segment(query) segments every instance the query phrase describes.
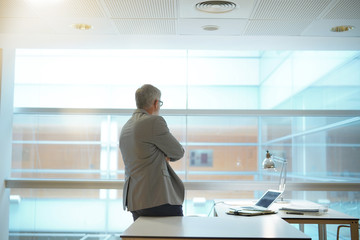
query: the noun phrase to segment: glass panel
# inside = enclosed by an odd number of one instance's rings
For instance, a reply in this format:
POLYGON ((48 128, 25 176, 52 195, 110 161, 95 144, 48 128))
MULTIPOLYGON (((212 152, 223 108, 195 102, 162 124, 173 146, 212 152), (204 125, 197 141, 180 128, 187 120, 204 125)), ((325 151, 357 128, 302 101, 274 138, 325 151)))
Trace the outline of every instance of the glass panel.
MULTIPOLYGON (((118 146, 118 139, 121 129, 131 114, 117 115, 97 113, 95 108, 127 110, 135 108, 134 92, 143 83, 155 84, 162 92, 163 109, 176 114, 164 116, 171 131, 186 149, 185 158, 171 164, 183 181, 266 181, 271 185, 279 180, 279 170, 268 171, 261 169, 266 150, 277 156, 287 159, 288 182, 358 182, 360 178, 360 167, 358 159, 360 155, 360 122, 358 114, 334 117, 332 110, 360 110, 360 68, 359 52, 347 51, 295 51, 272 51, 260 52, 172 50, 38 50, 17 50, 16 61, 14 107, 19 108, 84 108, 94 110, 94 114, 74 115, 56 114, 14 114, 13 135, 12 177, 53 178, 124 179, 124 166, 118 146), (267 109, 314 110, 328 110, 328 112, 315 112, 315 116, 268 116, 267 109), (243 109, 263 109, 257 117, 241 115, 243 109), (233 110, 231 116, 223 112, 229 109, 233 110), (205 109, 211 114, 202 115, 205 109)), ((22 202, 11 202, 11 229, 15 231, 59 231, 73 231, 65 216, 54 208, 64 200, 64 206, 58 208, 66 214, 69 210, 63 209, 67 205, 79 206, 79 216, 73 217, 79 221, 78 229, 82 231, 121 231, 123 220, 121 201, 121 191, 101 190, 37 190, 13 189, 10 194, 21 196, 22 202), (93 203, 98 219, 86 227, 86 213, 93 203), (57 214, 64 217, 53 221, 59 225, 46 226, 46 210, 53 219, 57 214)), ((262 194, 258 191, 242 192, 239 188, 232 191, 187 191, 186 213, 190 215, 208 215, 214 198, 258 198, 262 194)), ((358 192, 286 192, 286 198, 307 199, 335 206, 339 210, 358 215, 359 203, 352 199, 359 199, 358 192)), ((125 213, 124 222, 129 217, 125 213)))
POLYGON ((36 108, 40 107, 53 108, 117 108, 130 109, 135 108, 134 93, 144 82, 153 84, 159 87, 168 86, 169 93, 165 95, 169 104, 171 99, 176 100, 172 105, 176 108, 184 108, 185 101, 179 102, 184 99, 185 94, 178 101, 176 97, 171 97, 175 92, 180 93, 180 88, 185 93, 184 89, 186 74, 186 50, 181 50, 17 50, 16 62, 15 96, 14 107, 29 107, 36 108), (168 83, 171 78, 171 84, 168 83))
POLYGON ((131 213, 123 210, 122 203, 122 191, 109 190, 53 189, 12 189, 11 194, 14 200, 10 204, 10 213, 9 230, 12 232, 26 232, 71 233, 96 233, 115 232, 119 233, 125 230, 133 221, 131 213))
POLYGON ((187 138, 190 145, 194 143, 198 143, 198 144, 210 142, 213 143, 223 143, 227 144, 238 143, 257 143, 257 131, 258 119, 255 117, 224 116, 219 115, 220 116, 188 116, 187 121, 188 127, 188 134, 187 138))
POLYGON ((257 147, 255 146, 236 147, 220 146, 188 146, 189 163, 187 180, 211 180, 209 181, 218 180, 253 180, 255 175, 257 175, 257 147))
MULTIPOLYGON (((110 236, 117 236, 123 231, 133 222, 131 214, 122 210, 122 202, 121 191, 109 190, 85 190, 57 189, 52 190, 46 189, 12 189, 11 192, 12 199, 10 205, 10 222, 9 220, 10 239, 34 239, 37 233, 40 234, 35 239, 42 239, 44 233, 48 235, 46 239, 73 239, 70 237, 77 237, 79 239, 87 234, 100 234, 110 236), (106 191, 106 194, 101 194, 102 191, 106 191)), ((249 200, 254 201, 262 195, 263 191, 243 191, 234 189, 233 191, 195 190, 186 191, 186 200, 184 204, 184 214, 187 216, 213 216, 214 204, 226 204, 230 202, 229 200, 249 200)), ((330 208, 358 218, 360 217, 360 192, 353 192, 343 191, 339 192, 331 191, 324 192, 320 191, 305 192, 301 191, 288 191, 286 194, 286 199, 308 200, 326 206, 330 208)), ((305 224, 305 233, 313 239, 317 239, 318 235, 318 230, 317 225, 313 225, 305 224)), ((331 239, 335 238, 337 225, 327 225, 327 236, 331 239)), ((349 239, 350 233, 349 229, 340 231, 342 239, 349 239)), ((99 235, 97 239, 104 239, 99 235)))
POLYGON ((250 86, 210 86, 189 86, 188 93, 188 108, 191 109, 258 109, 258 88, 250 86))
POLYGON ((119 130, 129 117, 117 117, 113 119, 109 116, 84 115, 80 116, 72 115, 62 115, 58 116, 46 115, 32 115, 15 115, 13 122, 13 134, 12 177, 52 178, 114 178, 123 177, 123 163, 118 161, 119 155, 118 142, 119 134, 119 130))
POLYGON ((13 144, 12 176, 13 177, 36 178, 93 178, 98 179, 104 174, 100 172, 100 161, 101 149, 100 145, 96 146, 88 145, 76 145, 64 144, 60 145, 54 144, 28 144, 13 144))
MULTIPOLYGON (((220 116, 164 116, 172 133, 182 144, 186 151, 185 158, 171 164, 183 180, 248 180, 263 179, 263 175, 275 174, 261 169, 261 163, 265 156, 266 149, 276 156, 288 159, 288 181, 303 181, 311 176, 313 181, 332 180, 339 178, 350 181, 352 178, 359 179, 360 166, 356 160, 360 153, 360 121, 359 117, 258 117, 220 116), (259 123, 261 123, 260 134, 262 141, 258 141, 259 123)), ((24 115, 15 115, 13 132, 14 136, 13 147, 12 177, 58 178, 81 178, 124 179, 124 166, 118 146, 118 138, 122 127, 130 116, 103 116, 89 115, 85 116, 67 115, 58 116, 24 115)))
POLYGON ((226 85, 231 86, 242 86, 240 85, 249 86, 257 86, 259 83, 259 63, 258 65, 259 59, 257 58, 253 58, 247 57, 241 58, 237 58, 226 56, 224 57, 205 57, 201 58, 197 57, 193 57, 189 59, 189 85, 222 86, 226 85), (219 81, 220 78, 223 81, 219 81), (245 76, 247 77, 240 77, 245 76))
POLYGON ((13 141, 39 141, 43 142, 50 141, 74 141, 95 142, 100 143, 101 127, 101 123, 107 120, 106 117, 100 116, 92 116, 88 118, 84 116, 79 116, 73 115, 69 116, 49 115, 26 115, 16 114, 13 121, 13 141), (84 121, 85 117, 87 121, 84 121))
POLYGON ((262 139, 264 147, 263 150, 265 157, 265 151, 268 150, 274 155, 288 160, 288 178, 291 181, 303 181, 311 179, 313 181, 337 181, 341 179, 347 181, 352 181, 360 178, 360 165, 356 158, 360 153, 360 117, 296 117, 290 118, 286 117, 276 118, 270 118, 264 117, 261 122, 262 124, 262 139))
POLYGON ((310 85, 305 89, 293 97, 294 108, 299 109, 303 108, 304 109, 360 109, 360 62, 359 58, 352 59, 340 66, 331 70, 329 74, 325 75, 317 81, 310 85))
MULTIPOLYGON (((27 115, 15 114, 13 124, 13 144, 12 167, 12 177, 37 178, 66 178, 111 179, 124 179, 124 164, 119 150, 118 141, 122 127, 131 116, 112 116, 106 115, 102 116, 92 115, 61 115, 57 116, 49 115, 27 115)), ((172 133, 180 142, 185 143, 185 117, 166 116, 169 128, 172 133)), ((185 159, 172 163, 173 168, 184 178, 185 159)))
POLYGON ((296 51, 292 52, 265 52, 261 60, 261 84, 259 88, 260 94, 260 108, 265 109, 359 109, 359 98, 360 84, 359 63, 358 52, 350 51, 296 51))
POLYGON ((187 180, 252 180, 254 174, 257 170, 257 118, 250 118, 234 116, 189 116, 187 122, 188 126, 187 141, 188 176, 187 180))
POLYGON ((135 90, 145 82, 158 86, 163 92, 164 99, 167 103, 163 108, 178 109, 337 109, 360 109, 359 101, 360 82, 359 51, 271 51, 261 52, 174 50, 32 50, 23 49, 16 52, 16 70, 14 107, 81 108, 115 108, 130 109, 135 108, 134 96, 135 90))

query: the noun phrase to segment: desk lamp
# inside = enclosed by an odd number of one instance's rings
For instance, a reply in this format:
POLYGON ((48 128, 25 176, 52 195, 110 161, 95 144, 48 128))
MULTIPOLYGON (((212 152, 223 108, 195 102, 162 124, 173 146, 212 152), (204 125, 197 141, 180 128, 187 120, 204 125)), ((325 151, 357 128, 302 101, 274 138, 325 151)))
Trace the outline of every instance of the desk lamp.
MULTIPOLYGON (((281 162, 282 164, 279 180, 279 191, 285 192, 283 191, 285 191, 287 172, 287 161, 285 158, 281 158, 273 155, 269 153, 268 149, 266 152, 266 157, 263 161, 262 166, 263 164, 263 169, 276 169, 275 161, 276 162, 281 162)), ((283 200, 283 196, 281 196, 281 202, 286 202, 283 200)))

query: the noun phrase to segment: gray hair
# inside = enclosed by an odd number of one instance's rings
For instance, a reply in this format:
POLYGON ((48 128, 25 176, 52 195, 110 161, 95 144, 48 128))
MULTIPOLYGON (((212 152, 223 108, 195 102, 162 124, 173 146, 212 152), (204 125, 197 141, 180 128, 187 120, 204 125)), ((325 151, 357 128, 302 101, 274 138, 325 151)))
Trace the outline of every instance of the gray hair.
POLYGON ((160 100, 161 95, 161 91, 157 88, 149 84, 146 84, 139 88, 138 88, 135 94, 136 105, 138 109, 145 109, 149 108, 153 104, 155 100, 160 100))

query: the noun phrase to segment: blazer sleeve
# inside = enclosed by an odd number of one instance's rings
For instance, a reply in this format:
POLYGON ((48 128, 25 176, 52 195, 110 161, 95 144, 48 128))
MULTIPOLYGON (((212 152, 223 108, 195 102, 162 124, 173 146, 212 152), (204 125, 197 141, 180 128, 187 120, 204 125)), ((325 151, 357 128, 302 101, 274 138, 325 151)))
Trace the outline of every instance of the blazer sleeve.
POLYGON ((181 159, 184 155, 184 150, 182 146, 175 137, 171 134, 169 130, 166 122, 164 118, 160 116, 154 121, 153 130, 153 137, 154 137, 153 141, 156 146, 168 157, 173 161, 181 159))

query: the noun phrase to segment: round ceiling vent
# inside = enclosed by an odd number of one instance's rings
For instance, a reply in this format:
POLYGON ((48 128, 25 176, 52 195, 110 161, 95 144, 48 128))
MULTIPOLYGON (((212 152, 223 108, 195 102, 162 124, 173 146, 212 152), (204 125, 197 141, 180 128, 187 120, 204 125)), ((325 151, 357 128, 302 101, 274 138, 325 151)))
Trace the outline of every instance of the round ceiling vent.
POLYGON ((203 1, 205 2, 200 2, 196 4, 196 8, 200 11, 206 12, 209 13, 224 13, 229 12, 235 9, 236 8, 236 4, 232 2, 228 1, 203 1))

